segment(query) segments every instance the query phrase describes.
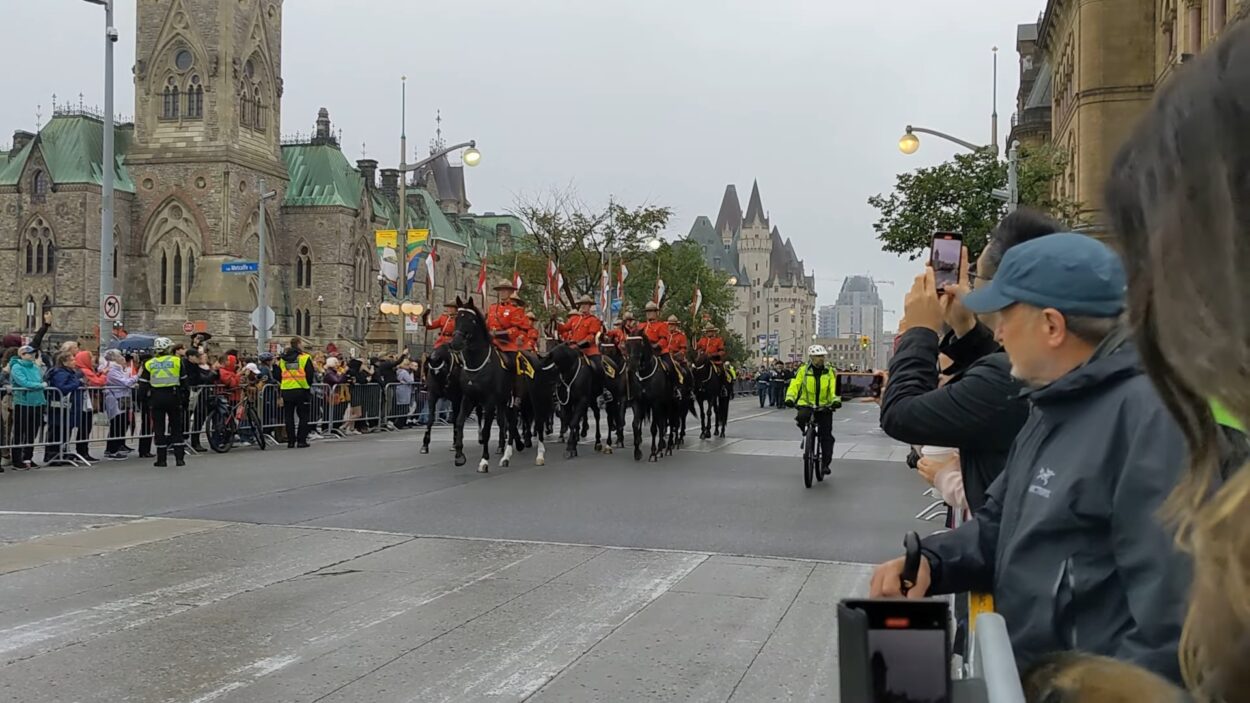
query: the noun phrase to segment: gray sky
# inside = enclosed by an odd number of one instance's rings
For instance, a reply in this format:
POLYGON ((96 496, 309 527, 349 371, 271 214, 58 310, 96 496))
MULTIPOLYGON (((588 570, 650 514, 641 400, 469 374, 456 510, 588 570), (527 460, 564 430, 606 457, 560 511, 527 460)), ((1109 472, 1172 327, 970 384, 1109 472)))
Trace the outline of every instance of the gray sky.
MULTIPOLYGON (((864 200, 891 188, 896 172, 946 160, 959 148, 929 138, 911 158, 897 152, 896 141, 907 123, 948 131, 972 142, 990 141, 991 46, 1000 46, 999 119, 1002 138, 1009 129, 1017 83, 1016 24, 1035 20, 1043 0, 896 0, 892 2, 696 0, 512 0, 462 0, 451 2, 288 0, 285 4, 283 133, 310 130, 321 105, 344 134, 344 152, 355 161, 364 141, 369 156, 391 166, 398 161, 399 76, 409 77, 408 126, 410 148, 433 137, 435 109, 442 109, 447 140, 478 139, 483 164, 469 174, 469 195, 476 211, 509 209, 517 195, 573 184, 586 202, 600 204, 611 194, 627 202, 647 201, 676 208, 671 233, 684 235, 700 213, 714 219, 725 185, 734 182, 745 201, 753 178, 759 180, 765 208, 817 277, 820 304, 833 304, 844 275, 867 272, 898 285, 881 287, 886 306, 898 313, 917 264, 881 252, 871 228, 876 213, 864 200)), ((51 94, 102 104, 101 10, 77 0, 5 1, 2 12, 11 31, 0 45, 0 65, 7 65, 0 111, 0 146, 16 129, 33 127, 39 103, 47 121, 51 94)), ((118 0, 118 112, 133 113, 134 0, 118 0)), ((898 318, 887 312, 887 328, 898 318)))

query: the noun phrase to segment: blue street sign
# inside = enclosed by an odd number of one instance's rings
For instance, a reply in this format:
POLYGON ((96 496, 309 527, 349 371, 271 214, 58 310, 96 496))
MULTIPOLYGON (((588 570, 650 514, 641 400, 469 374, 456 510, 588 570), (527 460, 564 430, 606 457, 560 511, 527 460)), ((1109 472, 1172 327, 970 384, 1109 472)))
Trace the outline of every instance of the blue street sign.
POLYGON ((249 273, 258 273, 258 262, 240 261, 234 262, 226 262, 221 264, 221 272, 234 274, 249 273))
POLYGON ((620 312, 622 305, 622 299, 618 298, 614 298, 610 303, 611 313, 616 314, 620 312))

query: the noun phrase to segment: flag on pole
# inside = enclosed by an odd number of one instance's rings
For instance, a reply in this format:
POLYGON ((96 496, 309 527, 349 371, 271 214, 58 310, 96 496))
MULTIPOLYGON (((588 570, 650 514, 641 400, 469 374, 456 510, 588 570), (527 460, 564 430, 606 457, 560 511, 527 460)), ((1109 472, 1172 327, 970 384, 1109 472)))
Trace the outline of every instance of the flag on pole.
POLYGON ((623 285, 629 274, 629 272, 624 261, 622 260, 619 268, 617 285, 616 296, 619 298, 623 298, 623 285))
POLYGON ((657 277, 654 293, 654 301, 657 305, 661 305, 663 300, 666 289, 665 284, 662 278, 657 277))
POLYGON ((605 266, 601 274, 599 297, 599 306, 602 316, 606 318, 609 314, 609 298, 611 289, 609 272, 607 267, 605 266))
POLYGON ((697 315, 702 303, 703 297, 700 289, 696 283, 694 291, 691 309, 691 315, 692 319, 697 319, 697 315))
POLYGON ((484 295, 486 291, 488 271, 487 270, 487 261, 485 255, 483 254, 481 261, 476 291, 478 293, 484 295))
POLYGON ((519 272, 514 269, 513 276, 513 283, 518 293, 521 289, 522 285, 522 278, 519 272))
POLYGON ((557 268, 555 276, 555 288, 553 292, 553 300, 558 303, 559 301, 560 292, 563 288, 564 284, 564 278, 562 272, 557 268))
POLYGON ((432 295, 435 287, 435 275, 437 255, 435 241, 431 248, 426 258, 427 286, 427 300, 432 299, 432 295))

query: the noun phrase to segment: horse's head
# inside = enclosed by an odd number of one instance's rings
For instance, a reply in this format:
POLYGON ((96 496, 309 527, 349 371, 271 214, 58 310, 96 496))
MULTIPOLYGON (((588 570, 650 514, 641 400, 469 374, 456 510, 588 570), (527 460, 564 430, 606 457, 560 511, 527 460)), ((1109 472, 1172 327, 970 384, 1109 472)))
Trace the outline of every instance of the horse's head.
POLYGON ((651 344, 649 340, 644 336, 640 335, 631 335, 627 337, 625 345, 625 355, 637 369, 641 363, 650 359, 652 355, 651 344))
POLYGON ((457 295, 456 302, 457 310, 455 318, 455 329, 450 345, 456 352, 462 352, 471 344, 479 342, 487 342, 489 338, 484 318, 471 297, 464 301, 457 295))
POLYGON ((568 369, 578 362, 581 352, 570 345, 566 343, 559 343, 552 346, 547 356, 548 360, 556 365, 559 369, 564 370, 568 369))

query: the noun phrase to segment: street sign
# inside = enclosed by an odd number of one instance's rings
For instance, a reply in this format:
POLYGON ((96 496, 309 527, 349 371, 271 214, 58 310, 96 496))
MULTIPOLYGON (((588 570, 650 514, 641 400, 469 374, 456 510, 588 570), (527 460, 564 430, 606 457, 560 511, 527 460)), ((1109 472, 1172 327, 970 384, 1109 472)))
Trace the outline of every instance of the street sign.
POLYGON ((120 297, 116 295, 106 295, 102 302, 102 310, 105 318, 111 321, 116 321, 120 319, 122 307, 120 297))
POLYGON ((423 331, 425 328, 422 322, 421 316, 417 315, 407 315, 405 318, 405 332, 416 332, 423 331))
POLYGON ((183 323, 182 329, 185 334, 191 334, 195 330, 195 326, 193 322, 188 320, 183 323))
POLYGON ((622 302, 623 302, 621 298, 614 298, 610 304, 610 308, 611 312, 615 315, 620 313, 622 306, 622 302))
POLYGON ((236 274, 258 273, 258 262, 244 261, 237 261, 235 262, 223 262, 221 265, 221 273, 236 274))
POLYGON ((262 317, 262 308, 259 307, 253 310, 250 315, 250 323, 253 328, 259 330, 263 328, 268 331, 273 329, 275 322, 275 313, 272 308, 266 306, 264 309, 264 317, 262 317))

